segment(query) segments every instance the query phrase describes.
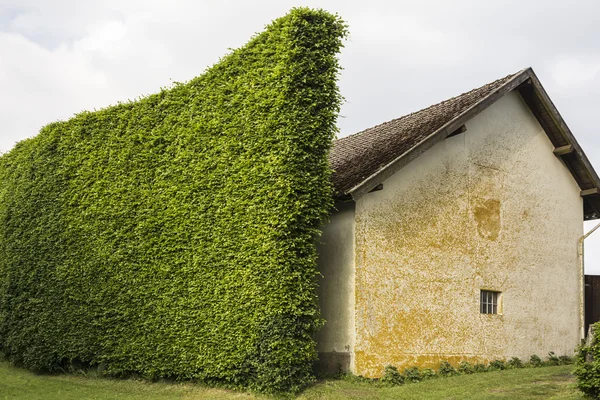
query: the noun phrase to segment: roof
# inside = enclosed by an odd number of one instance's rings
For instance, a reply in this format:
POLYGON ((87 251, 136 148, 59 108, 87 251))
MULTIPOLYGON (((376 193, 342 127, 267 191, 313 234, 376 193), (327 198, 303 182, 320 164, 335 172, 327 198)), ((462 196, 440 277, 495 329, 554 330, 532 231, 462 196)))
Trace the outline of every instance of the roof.
POLYGON ((526 69, 424 109, 384 123, 347 137, 335 140, 330 156, 330 163, 334 171, 332 178, 337 199, 351 197, 356 199, 372 190, 390 176, 438 142, 460 129, 470 119, 491 105, 507 93, 517 90, 530 108, 556 149, 555 154, 562 159, 579 185, 584 199, 584 219, 600 219, 600 180, 583 151, 545 91, 532 69, 526 69))

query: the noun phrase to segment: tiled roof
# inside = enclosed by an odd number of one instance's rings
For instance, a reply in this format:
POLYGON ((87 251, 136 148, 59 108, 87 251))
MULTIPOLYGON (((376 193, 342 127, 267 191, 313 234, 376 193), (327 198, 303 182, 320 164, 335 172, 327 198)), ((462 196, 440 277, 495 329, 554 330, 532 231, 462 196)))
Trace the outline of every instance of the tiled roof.
POLYGON ((506 77, 424 109, 384 123, 347 137, 342 138, 335 141, 329 157, 331 165, 334 171, 332 178, 337 197, 342 196, 400 156, 408 152, 443 126, 466 111, 507 82, 517 74, 506 77))

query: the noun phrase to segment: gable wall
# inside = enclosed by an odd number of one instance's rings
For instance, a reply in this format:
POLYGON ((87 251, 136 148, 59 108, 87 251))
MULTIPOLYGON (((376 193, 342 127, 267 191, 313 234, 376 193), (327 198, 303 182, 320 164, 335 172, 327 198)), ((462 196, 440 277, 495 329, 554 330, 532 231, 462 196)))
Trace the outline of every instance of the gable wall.
POLYGON ((355 235, 356 267, 354 373, 373 377, 381 375, 384 365, 438 367, 440 360, 477 362, 516 356, 526 360, 534 353, 544 357, 550 351, 571 355, 579 339, 579 273, 577 243, 582 234, 582 203, 577 185, 564 165, 552 153, 553 147, 542 129, 517 93, 513 91, 467 123, 467 131, 439 143, 383 183, 384 190, 367 194, 356 202, 355 235), (503 315, 484 315, 479 312, 479 289, 499 290, 503 293, 503 315))

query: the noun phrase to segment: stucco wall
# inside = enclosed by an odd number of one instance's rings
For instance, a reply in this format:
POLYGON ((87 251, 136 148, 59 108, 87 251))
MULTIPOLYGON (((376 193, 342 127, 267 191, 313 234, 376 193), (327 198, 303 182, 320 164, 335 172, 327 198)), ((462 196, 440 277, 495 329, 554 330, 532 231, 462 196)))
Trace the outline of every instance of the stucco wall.
POLYGON ((354 322, 355 308, 354 242, 355 212, 355 206, 354 202, 336 204, 337 211, 333 213, 330 221, 324 229, 318 248, 319 258, 319 270, 322 276, 319 282, 318 292, 322 316, 326 321, 325 326, 321 329, 316 338, 320 361, 320 369, 325 372, 332 372, 340 368, 347 370, 353 370, 353 357, 355 330, 354 322))
MULTIPOLYGON (((385 365, 437 367, 440 360, 477 362, 516 356, 527 360, 532 353, 544 357, 549 351, 571 355, 579 339, 579 280, 577 242, 582 233, 582 203, 576 183, 564 165, 552 154, 553 146, 517 93, 510 93, 466 124, 467 131, 439 143, 383 183, 383 190, 367 194, 357 201, 355 213, 356 270, 354 372, 372 377, 379 376, 385 365), (502 315, 484 315, 479 312, 480 289, 502 291, 502 315)), ((333 298, 343 298, 340 302, 351 304, 350 300, 325 283, 320 294, 325 317, 335 308, 344 309, 333 298)), ((342 328, 324 332, 320 348, 338 348, 347 341, 350 323, 342 328), (339 342, 329 332, 344 332, 339 342)), ((345 253, 338 264, 326 260, 322 265, 326 283, 329 276, 343 276, 348 258, 345 253)), ((350 225, 349 218, 337 229, 327 230, 324 239, 343 233, 350 225)), ((330 325, 340 324, 332 314, 330 325)), ((339 278, 346 285, 351 279, 339 278)))

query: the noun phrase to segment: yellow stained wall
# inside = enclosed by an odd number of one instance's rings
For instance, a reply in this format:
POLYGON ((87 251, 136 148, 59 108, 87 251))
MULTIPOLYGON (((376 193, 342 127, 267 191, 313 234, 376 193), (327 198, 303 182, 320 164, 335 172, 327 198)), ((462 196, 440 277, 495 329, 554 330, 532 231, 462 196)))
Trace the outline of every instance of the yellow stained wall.
MULTIPOLYGON (((353 348, 353 372, 370 377, 380 376, 385 365, 438 368, 440 360, 480 362, 516 356, 527 360, 533 353, 545 357, 549 351, 571 355, 579 339, 579 280, 577 242, 582 233, 582 202, 577 185, 565 166, 552 154, 553 146, 518 94, 513 91, 466 124, 467 132, 440 142, 383 183, 383 190, 367 194, 356 201, 354 228, 355 264, 338 263, 330 257, 321 265, 325 280, 341 265, 355 275, 355 299, 348 299, 347 293, 321 291, 320 297, 325 317, 331 319, 335 309, 355 308, 355 320, 344 327, 354 329, 353 348), (484 315, 479 312, 480 289, 502 291, 501 315, 484 315)), ((332 337, 328 329, 341 324, 329 322, 322 337, 332 337)), ((326 235, 335 237, 337 228, 330 228, 326 235)))

